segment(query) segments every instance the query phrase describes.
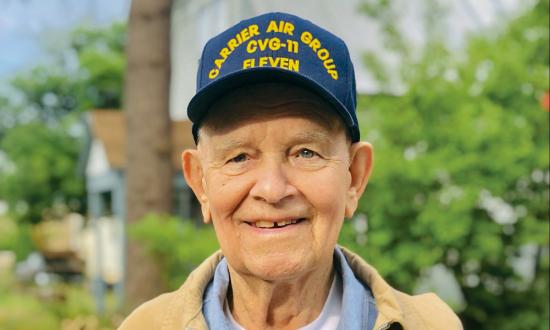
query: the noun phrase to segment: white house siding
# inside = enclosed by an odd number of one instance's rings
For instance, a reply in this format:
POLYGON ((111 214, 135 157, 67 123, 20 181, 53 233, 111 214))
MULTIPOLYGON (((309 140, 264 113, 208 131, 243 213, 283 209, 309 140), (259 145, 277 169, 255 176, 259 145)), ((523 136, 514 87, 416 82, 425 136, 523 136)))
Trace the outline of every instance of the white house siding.
POLYGON ((88 278, 92 279, 97 276, 107 283, 111 284, 115 284, 121 281, 123 274, 122 255, 122 250, 120 249, 122 236, 120 232, 121 228, 118 224, 118 220, 106 217, 102 217, 97 220, 97 227, 89 226, 81 231, 78 236, 79 240, 79 254, 85 262, 85 273, 88 278))
POLYGON ((110 171, 110 167, 107 158, 105 147, 102 142, 96 139, 93 139, 91 146, 89 157, 85 172, 87 177, 92 177, 104 175, 110 171))

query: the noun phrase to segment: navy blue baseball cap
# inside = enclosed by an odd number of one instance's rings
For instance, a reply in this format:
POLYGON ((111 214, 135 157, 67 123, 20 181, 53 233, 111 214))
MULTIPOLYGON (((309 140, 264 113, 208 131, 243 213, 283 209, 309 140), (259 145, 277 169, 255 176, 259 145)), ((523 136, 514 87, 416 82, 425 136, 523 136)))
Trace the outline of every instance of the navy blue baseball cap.
POLYGON ((268 13, 242 21, 209 40, 203 50, 197 75, 197 92, 188 105, 188 117, 193 123, 193 136, 196 143, 200 126, 211 105, 223 95, 243 85, 267 82, 280 82, 292 84, 308 89, 327 101, 342 119, 348 130, 353 143, 359 141, 360 135, 356 112, 356 87, 354 70, 347 47, 343 40, 309 21, 293 15, 284 13, 268 13))

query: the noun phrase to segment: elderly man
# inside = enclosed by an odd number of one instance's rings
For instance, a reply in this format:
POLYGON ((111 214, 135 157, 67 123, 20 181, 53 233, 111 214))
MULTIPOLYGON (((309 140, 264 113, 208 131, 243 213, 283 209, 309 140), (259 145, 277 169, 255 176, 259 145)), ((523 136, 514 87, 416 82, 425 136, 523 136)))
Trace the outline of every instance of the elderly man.
POLYGON ((127 329, 461 329, 460 321, 448 307, 433 294, 411 297, 392 288, 361 258, 336 244, 344 219, 352 217, 371 174, 373 155, 371 144, 360 142, 358 122, 355 114, 356 100, 354 71, 346 45, 340 39, 310 22, 289 14, 270 13, 241 22, 209 41, 205 46, 198 73, 197 92, 187 108, 198 149, 185 151, 182 156, 185 179, 199 200, 205 222, 213 223, 221 249, 197 268, 177 291, 163 295, 143 305, 131 314, 120 328, 127 329))

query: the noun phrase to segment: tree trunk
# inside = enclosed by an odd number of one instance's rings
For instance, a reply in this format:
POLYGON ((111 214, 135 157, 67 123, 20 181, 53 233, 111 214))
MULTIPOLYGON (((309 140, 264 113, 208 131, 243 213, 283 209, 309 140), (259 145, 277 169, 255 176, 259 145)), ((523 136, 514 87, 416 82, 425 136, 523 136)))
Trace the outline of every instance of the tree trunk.
MULTIPOLYGON (((133 0, 129 20, 128 41, 126 50, 127 58, 127 70, 125 80, 125 93, 124 106, 127 123, 127 159, 126 166, 127 220, 129 225, 149 213, 169 214, 171 210, 172 192, 172 179, 169 101, 170 67, 170 20, 171 0, 133 0)), ((159 294, 165 288, 160 271, 154 259, 147 255, 143 247, 129 239, 128 246, 126 276, 126 301, 130 308, 159 294)))

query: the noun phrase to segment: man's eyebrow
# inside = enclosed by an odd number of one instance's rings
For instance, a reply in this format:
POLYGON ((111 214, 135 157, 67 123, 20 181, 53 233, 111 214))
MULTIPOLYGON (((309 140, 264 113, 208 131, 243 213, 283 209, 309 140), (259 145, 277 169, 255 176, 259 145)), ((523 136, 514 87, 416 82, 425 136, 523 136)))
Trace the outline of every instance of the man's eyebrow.
MULTIPOLYGON (((327 132, 323 130, 319 129, 320 130, 311 130, 300 132, 292 136, 289 140, 293 144, 317 142, 318 143, 330 143, 332 135, 327 132)), ((233 137, 235 138, 230 138, 218 143, 214 147, 215 153, 218 155, 224 155, 236 149, 244 147, 248 145, 247 139, 240 137, 233 137)))
POLYGON ((317 142, 326 143, 330 142, 331 138, 331 134, 323 130, 307 130, 309 131, 304 131, 296 134, 291 140, 295 143, 300 143, 317 142))
POLYGON ((230 152, 235 149, 240 148, 246 145, 247 143, 246 139, 237 137, 235 138, 230 138, 223 141, 214 146, 214 148, 217 154, 219 154, 223 155, 230 152))

